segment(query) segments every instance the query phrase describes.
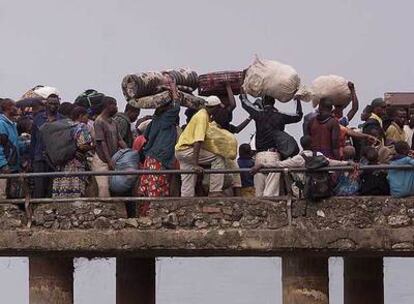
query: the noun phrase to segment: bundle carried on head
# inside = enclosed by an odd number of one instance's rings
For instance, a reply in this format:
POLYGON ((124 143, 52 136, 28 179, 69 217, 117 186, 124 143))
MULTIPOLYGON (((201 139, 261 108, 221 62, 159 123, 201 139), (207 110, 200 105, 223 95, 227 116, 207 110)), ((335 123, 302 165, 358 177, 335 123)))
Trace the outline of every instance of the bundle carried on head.
POLYGON ((22 100, 25 99, 31 98, 40 99, 47 99, 50 95, 54 95, 59 96, 59 93, 57 89, 53 87, 41 85, 37 85, 23 94, 21 98, 22 100))
POLYGON ((246 93, 255 97, 270 96, 282 102, 288 102, 293 98, 300 86, 300 79, 298 74, 294 68, 276 61, 267 60, 263 60, 256 57, 254 63, 247 69, 243 85, 243 87, 246 93))
POLYGON ((157 108, 171 101, 171 98, 165 88, 166 74, 170 76, 175 83, 182 96, 186 96, 186 98, 181 98, 182 104, 184 106, 189 106, 184 104, 191 99, 193 100, 189 104, 198 107, 201 105, 202 99, 190 94, 198 88, 198 76, 196 72, 189 69, 180 68, 180 69, 162 71, 160 72, 146 72, 138 74, 130 74, 124 77, 122 84, 122 91, 128 103, 135 107, 142 108, 157 108))
POLYGON ((314 107, 318 106, 321 98, 330 98, 335 106, 347 106, 351 99, 351 92, 348 85, 348 81, 344 78, 340 76, 334 75, 327 75, 325 76, 320 76, 314 80, 310 89, 312 97, 312 103, 314 107))
POLYGON ((243 71, 220 71, 222 72, 217 72, 200 75, 198 79, 199 81, 199 95, 204 96, 216 95, 219 96, 227 94, 226 89, 226 84, 229 84, 232 89, 234 95, 240 94, 240 90, 242 85, 242 81, 243 71))

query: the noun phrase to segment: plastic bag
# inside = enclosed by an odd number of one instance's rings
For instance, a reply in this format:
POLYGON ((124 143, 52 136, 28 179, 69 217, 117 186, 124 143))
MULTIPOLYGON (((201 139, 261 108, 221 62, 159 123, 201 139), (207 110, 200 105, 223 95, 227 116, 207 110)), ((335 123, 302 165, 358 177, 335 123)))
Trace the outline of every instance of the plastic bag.
MULTIPOLYGON (((138 169, 139 159, 140 161, 140 156, 138 152, 131 149, 123 149, 115 153, 112 159, 115 163, 115 171, 134 171, 138 169)), ((136 184, 138 176, 134 175, 120 175, 116 176, 110 176, 110 188, 111 192, 119 194, 128 194, 133 188, 136 184)))
POLYGON ((262 60, 256 57, 255 61, 248 69, 245 76, 243 87, 247 94, 249 94, 255 97, 260 97, 267 95, 272 97, 282 102, 287 102, 291 100, 300 86, 300 79, 296 71, 293 67, 281 63, 276 61, 262 60))

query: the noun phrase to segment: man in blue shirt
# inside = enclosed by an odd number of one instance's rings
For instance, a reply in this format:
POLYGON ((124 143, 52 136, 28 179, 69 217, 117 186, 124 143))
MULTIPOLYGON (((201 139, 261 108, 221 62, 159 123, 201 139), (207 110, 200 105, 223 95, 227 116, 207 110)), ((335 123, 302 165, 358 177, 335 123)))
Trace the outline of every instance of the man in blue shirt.
MULTIPOLYGON (((253 153, 249 144, 241 144, 239 147, 239 157, 237 161, 239 168, 243 169, 246 168, 250 168, 254 167, 253 153)), ((254 179, 253 175, 249 172, 243 172, 240 174, 241 178, 241 185, 242 183, 241 193, 243 197, 255 197, 254 179)))
MULTIPOLYGON (((62 119, 62 118, 58 111, 60 104, 60 99, 57 95, 51 94, 46 100, 46 110, 37 113, 34 119, 32 129, 32 134, 30 152, 33 172, 52 172, 54 171, 49 164, 45 155, 45 147, 41 138, 41 135, 39 130, 44 123, 51 122, 62 119)), ((34 191, 33 196, 36 198, 42 198, 47 197, 51 189, 51 178, 37 177, 34 180, 34 191)), ((58 139, 52 138, 49 140, 56 140, 58 139)))
MULTIPOLYGON (((3 99, 0 108, 2 114, 0 114, 0 173, 6 174, 18 172, 20 168, 20 150, 22 146, 19 141, 18 133, 16 125, 14 121, 15 117, 17 114, 17 108, 15 102, 10 99, 3 99)), ((0 178, 0 199, 6 199, 6 191, 9 181, 0 178)))
MULTIPOLYGON (((404 197, 414 195, 414 170, 389 170, 388 175, 388 181, 390 185, 390 192, 393 197, 404 197)), ((392 160, 390 164, 393 165, 410 165, 414 167, 414 159, 409 156, 408 155, 410 151, 410 147, 407 142, 403 141, 398 141, 395 145, 396 154, 392 160)))

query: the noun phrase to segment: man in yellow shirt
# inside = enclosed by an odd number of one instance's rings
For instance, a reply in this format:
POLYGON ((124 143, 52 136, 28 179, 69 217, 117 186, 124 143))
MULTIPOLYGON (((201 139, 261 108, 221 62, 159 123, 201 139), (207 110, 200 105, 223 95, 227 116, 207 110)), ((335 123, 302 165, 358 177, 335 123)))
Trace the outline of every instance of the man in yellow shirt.
POLYGON ((400 141, 405 141, 406 139, 406 135, 404 130, 404 126, 405 120, 406 115, 404 110, 397 108, 393 109, 391 113, 390 113, 392 121, 391 125, 390 125, 386 131, 385 135, 386 139, 387 142, 393 144, 400 141))
MULTIPOLYGON (((224 157, 209 151, 202 145, 205 141, 209 142, 211 138, 207 138, 210 121, 210 116, 216 109, 222 105, 220 99, 215 96, 211 96, 206 99, 206 107, 199 110, 192 118, 180 136, 175 148, 176 152, 176 157, 180 164, 180 168, 184 170, 195 170, 202 173, 203 168, 199 165, 211 165, 212 169, 225 169, 225 161, 224 157)), ((195 195, 195 188, 197 176, 194 174, 182 174, 181 196, 186 197, 191 197, 195 195)), ((224 174, 212 174, 210 177, 210 196, 223 196, 224 174)))

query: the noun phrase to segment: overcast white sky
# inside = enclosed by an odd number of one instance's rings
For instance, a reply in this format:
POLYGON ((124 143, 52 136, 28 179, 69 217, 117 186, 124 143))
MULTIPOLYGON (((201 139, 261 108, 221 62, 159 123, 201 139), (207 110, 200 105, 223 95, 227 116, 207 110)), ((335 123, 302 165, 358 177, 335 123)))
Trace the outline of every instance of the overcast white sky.
MULTIPOLYGON (((37 84, 46 84, 59 88, 65 101, 71 101, 85 89, 94 88, 116 97, 123 102, 123 97, 120 88, 121 79, 126 73, 185 66, 193 68, 200 73, 230 69, 242 69, 248 66, 256 53, 263 58, 279 60, 296 68, 304 83, 308 83, 318 76, 324 74, 337 74, 354 81, 362 104, 388 91, 414 91, 414 70, 412 33, 414 1, 405 0, 394 1, 356 0, 300 0, 279 1, 213 0, 205 1, 73 0, 69 1, 59 0, 0 0, 0 36, 1 40, 0 65, 0 96, 17 98, 28 89, 37 84)), ((238 109, 234 120, 239 122, 247 116, 243 110, 238 109)), ((253 123, 241 136, 241 141, 245 141, 254 128, 253 123)), ((298 126, 287 129, 296 135, 300 134, 298 126)), ((283 107, 286 111, 292 104, 283 107)))

